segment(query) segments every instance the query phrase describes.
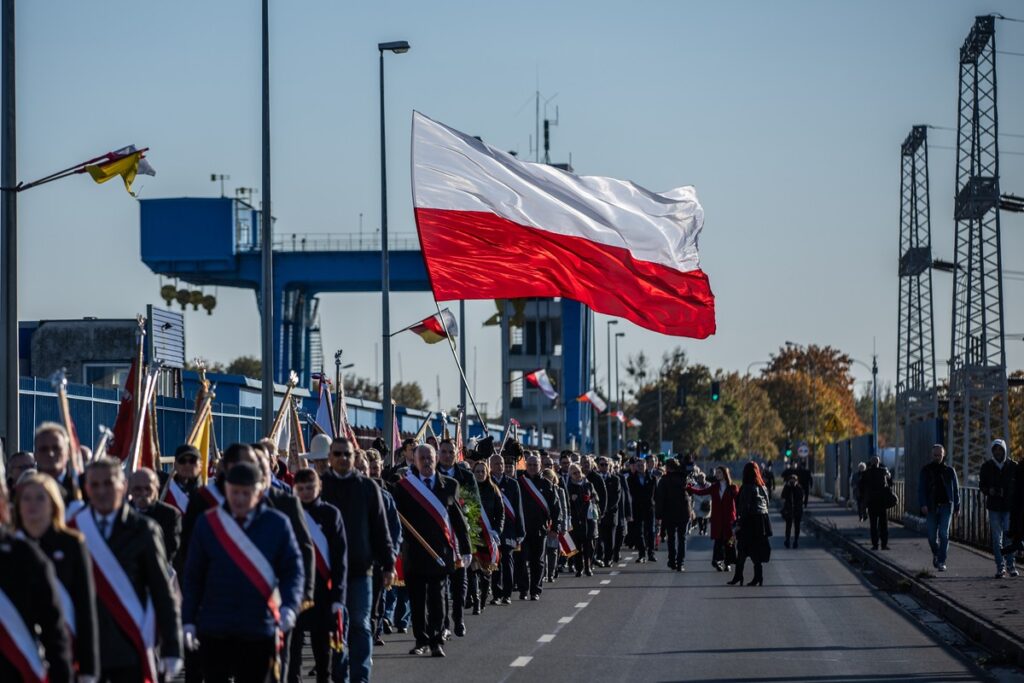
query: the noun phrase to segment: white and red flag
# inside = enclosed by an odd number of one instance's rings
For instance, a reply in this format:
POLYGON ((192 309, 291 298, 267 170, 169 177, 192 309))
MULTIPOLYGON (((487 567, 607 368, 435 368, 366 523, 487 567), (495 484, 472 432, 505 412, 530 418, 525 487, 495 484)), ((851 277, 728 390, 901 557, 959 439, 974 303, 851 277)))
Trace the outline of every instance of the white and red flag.
POLYGON ((633 427, 638 427, 642 426, 642 421, 637 418, 631 418, 628 422, 628 426, 633 427))
POLYGON ((562 296, 586 304, 598 312, 627 319, 643 327, 670 335, 704 338, 715 332, 714 298, 706 274, 700 269, 697 246, 704 212, 691 185, 656 194, 628 181, 602 177, 577 176, 549 165, 524 162, 416 112, 413 117, 413 196, 419 236, 433 291, 438 301, 562 296))
POLYGON ((540 389, 547 398, 553 400, 557 398, 558 394, 553 385, 545 369, 539 369, 524 375, 525 379, 532 385, 540 389))
POLYGON ((614 417, 619 421, 622 423, 626 423, 626 417, 624 412, 620 410, 619 410, 614 413, 614 417))
POLYGON ((588 391, 576 398, 578 402, 582 402, 589 403, 596 409, 599 414, 605 411, 607 407, 606 403, 600 395, 595 390, 588 390, 588 391))

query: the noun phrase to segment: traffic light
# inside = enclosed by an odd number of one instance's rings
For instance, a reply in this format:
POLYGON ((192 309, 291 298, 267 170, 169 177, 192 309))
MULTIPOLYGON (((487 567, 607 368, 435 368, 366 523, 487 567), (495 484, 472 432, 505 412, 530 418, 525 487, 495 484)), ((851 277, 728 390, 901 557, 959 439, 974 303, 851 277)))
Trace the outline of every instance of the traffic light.
POLYGON ((791 457, 793 453, 792 444, 791 440, 787 439, 785 443, 785 447, 784 454, 787 459, 791 457))
POLYGON ((711 384, 711 402, 718 402, 720 398, 720 383, 717 381, 713 381, 711 384))

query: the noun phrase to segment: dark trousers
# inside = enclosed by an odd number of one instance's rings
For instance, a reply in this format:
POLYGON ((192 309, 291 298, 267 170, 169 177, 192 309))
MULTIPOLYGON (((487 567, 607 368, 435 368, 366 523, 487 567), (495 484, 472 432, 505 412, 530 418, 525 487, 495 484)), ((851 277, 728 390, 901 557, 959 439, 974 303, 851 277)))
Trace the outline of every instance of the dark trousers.
MULTIPOLYGON (((101 672, 98 681, 101 683, 136 683, 142 679, 142 674, 138 667, 120 667, 118 668, 101 668, 101 672)), ((20 677, 16 680, 21 680, 20 677)))
POLYGON ((616 552, 615 544, 616 532, 619 526, 613 522, 609 523, 602 520, 599 524, 600 552, 598 557, 607 563, 611 562, 616 552))
POLYGON ((467 568, 461 568, 449 573, 445 586, 446 590, 445 603, 444 628, 449 630, 452 623, 456 625, 462 624, 464 619, 464 612, 467 590, 467 568))
POLYGON ((654 541, 655 531, 653 518, 645 518, 634 521, 634 529, 633 533, 639 557, 643 557, 653 554, 655 546, 654 541))
POLYGON ((477 569, 468 572, 467 591, 467 602, 468 606, 478 608, 482 611, 485 606, 491 586, 492 573, 477 569))
POLYGON ((426 646, 441 645, 444 613, 443 583, 446 577, 423 577, 406 575, 406 586, 409 594, 412 617, 412 626, 417 646, 426 646))
POLYGON ((500 550, 499 567, 494 573, 493 582, 493 592, 495 599, 499 599, 511 597, 514 585, 516 555, 520 554, 514 551, 514 546, 508 545, 502 545, 500 550))
POLYGON ((627 524, 622 520, 614 529, 613 558, 617 562, 620 558, 621 546, 623 545, 627 529, 627 524))
POLYGON ((722 563, 723 565, 727 565, 726 560, 725 552, 727 541, 715 538, 713 545, 712 564, 722 563))
POLYGON ((518 587, 520 594, 540 595, 542 591, 542 583, 544 576, 545 559, 544 555, 545 545, 545 534, 527 534, 522 544, 522 551, 517 554, 518 562, 517 570, 518 587))
POLYGON ((203 683, 202 665, 201 650, 190 650, 184 649, 185 678, 185 683, 203 683))
POLYGON ((253 640, 225 637, 216 637, 210 634, 200 634, 203 678, 206 683, 226 683, 230 680, 258 683, 274 680, 274 667, 276 651, 275 638, 253 640))
POLYGON ((687 529, 687 524, 676 524, 669 522, 665 522, 663 528, 667 536, 668 556, 668 562, 671 564, 680 564, 684 563, 685 559, 686 533, 687 529))
POLYGON ((795 516, 791 515, 785 518, 785 537, 786 541, 790 540, 792 531, 792 537, 794 541, 799 539, 800 533, 800 529, 802 518, 802 516, 795 516))
POLYGON ((374 564, 372 576, 371 628, 375 637, 382 632, 382 624, 385 613, 385 589, 383 585, 383 571, 379 564, 374 564))
POLYGON ((887 509, 883 507, 879 507, 869 506, 868 511, 872 546, 877 547, 880 541, 882 546, 887 546, 888 542, 888 530, 887 509))
POLYGON ((545 556, 546 560, 545 571, 546 576, 549 580, 553 580, 557 573, 557 566, 560 553, 559 548, 549 547, 545 546, 545 556))
POLYGON ((287 679, 288 683, 298 683, 303 679, 302 668, 302 656, 305 640, 305 632, 309 632, 310 642, 315 664, 317 683, 325 683, 329 680, 330 666, 330 631, 323 622, 323 615, 311 615, 308 611, 299 617, 299 622, 292 631, 290 647, 290 659, 292 663, 288 672, 287 679))

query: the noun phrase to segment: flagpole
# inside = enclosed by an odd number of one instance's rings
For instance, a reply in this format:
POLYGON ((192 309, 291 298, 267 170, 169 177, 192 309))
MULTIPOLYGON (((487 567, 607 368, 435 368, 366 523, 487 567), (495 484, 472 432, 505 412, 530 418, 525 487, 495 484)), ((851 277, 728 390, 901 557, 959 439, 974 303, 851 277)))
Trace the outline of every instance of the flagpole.
POLYGON ((274 346, 274 309, 275 299, 273 285, 273 233, 271 199, 271 185, 269 71, 269 0, 262 0, 262 43, 261 50, 262 72, 262 182, 261 233, 261 345, 262 367, 262 424, 264 433, 269 432, 274 418, 274 376, 276 360, 274 346))
POLYGON ((3 328, 0 339, 0 361, 3 365, 2 385, 0 393, 0 434, 5 441, 3 450, 10 454, 19 450, 19 366, 18 333, 17 191, 13 186, 17 183, 16 156, 16 136, 15 0, 2 0, 2 39, 0 43, 3 64, 0 76, 0 145, 3 154, 0 163, 0 183, 3 187, 0 209, 0 266, 4 291, 0 298, 0 324, 3 328))
MULTIPOLYGON (((459 354, 460 366, 464 368, 466 364, 466 351, 468 344, 468 340, 466 322, 466 317, 465 300, 460 300, 459 305, 459 324, 461 335, 461 342, 459 346, 459 354)), ((461 408, 459 415, 459 423, 458 427, 463 435, 468 435, 467 427, 468 423, 464 407, 467 405, 467 382, 464 374, 461 379, 459 404, 461 408)), ((483 426, 485 433, 487 429, 483 426)), ((442 409, 440 405, 438 409, 442 409)))
POLYGON ((461 377, 462 385, 465 389, 482 429, 486 432, 486 424, 478 408, 471 391, 469 391, 464 370, 462 365, 459 359, 459 355, 455 347, 454 342, 450 334, 440 308, 439 304, 435 298, 435 304, 441 324, 448 342, 461 377))

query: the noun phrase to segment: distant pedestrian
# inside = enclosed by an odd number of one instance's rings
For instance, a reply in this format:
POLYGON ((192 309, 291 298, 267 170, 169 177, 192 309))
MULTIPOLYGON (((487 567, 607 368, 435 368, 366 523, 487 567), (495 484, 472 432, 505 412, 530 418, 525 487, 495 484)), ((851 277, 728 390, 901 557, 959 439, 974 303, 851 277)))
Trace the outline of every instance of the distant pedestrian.
POLYGON ((768 511, 768 492, 761 475, 760 467, 752 461, 744 465, 742 486, 736 499, 737 527, 736 533, 738 556, 735 573, 729 585, 744 584, 743 574, 745 563, 748 558, 753 562, 754 574, 749 586, 763 586, 763 564, 770 560, 770 550, 769 539, 772 534, 768 511))
POLYGON ((878 550, 880 542, 882 550, 888 550, 888 499, 891 493, 891 476, 888 470, 880 464, 880 459, 874 455, 869 461, 859 483, 869 520, 872 546, 872 550, 878 550))
MULTIPOLYGON (((710 495, 706 494, 704 495, 693 495, 692 502, 692 508, 694 512, 696 526, 699 535, 706 535, 708 532, 708 522, 711 516, 712 506, 710 495)), ((706 485, 706 475, 701 470, 697 470, 693 478, 692 486, 696 488, 704 488, 706 485)))
POLYGON ((858 463, 857 470, 850 476, 850 496, 856 504, 858 513, 858 518, 861 522, 867 520, 866 506, 864 500, 862 484, 862 476, 866 469, 866 464, 862 462, 858 463))
POLYGON ((803 491, 795 474, 791 474, 783 486, 781 494, 782 504, 781 514, 785 522, 785 548, 798 548, 803 509, 803 491))
POLYGON ((667 474, 658 482, 655 494, 655 514, 667 536, 669 569, 679 572, 684 571, 686 535, 692 514, 690 497, 686 490, 686 479, 677 460, 669 459, 666 464, 667 474))
POLYGON ((1015 565, 1013 552, 1003 554, 1003 543, 1008 541, 1010 535, 1012 496, 1015 478, 1020 476, 1016 462, 1009 458, 1006 442, 1001 439, 995 439, 991 446, 992 458, 983 464, 980 471, 979 488, 986 497, 986 506, 988 510, 996 568, 995 578, 1003 578, 1008 574, 1014 577, 1020 575, 1015 565))
POLYGON ((952 517, 959 513, 960 505, 960 496, 957 476, 955 471, 943 462, 946 453, 943 445, 935 444, 932 450, 933 462, 923 467, 920 473, 918 487, 918 500, 921 504, 921 513, 926 517, 927 525, 928 541, 933 554, 933 566, 940 572, 945 572, 950 528, 952 517))

